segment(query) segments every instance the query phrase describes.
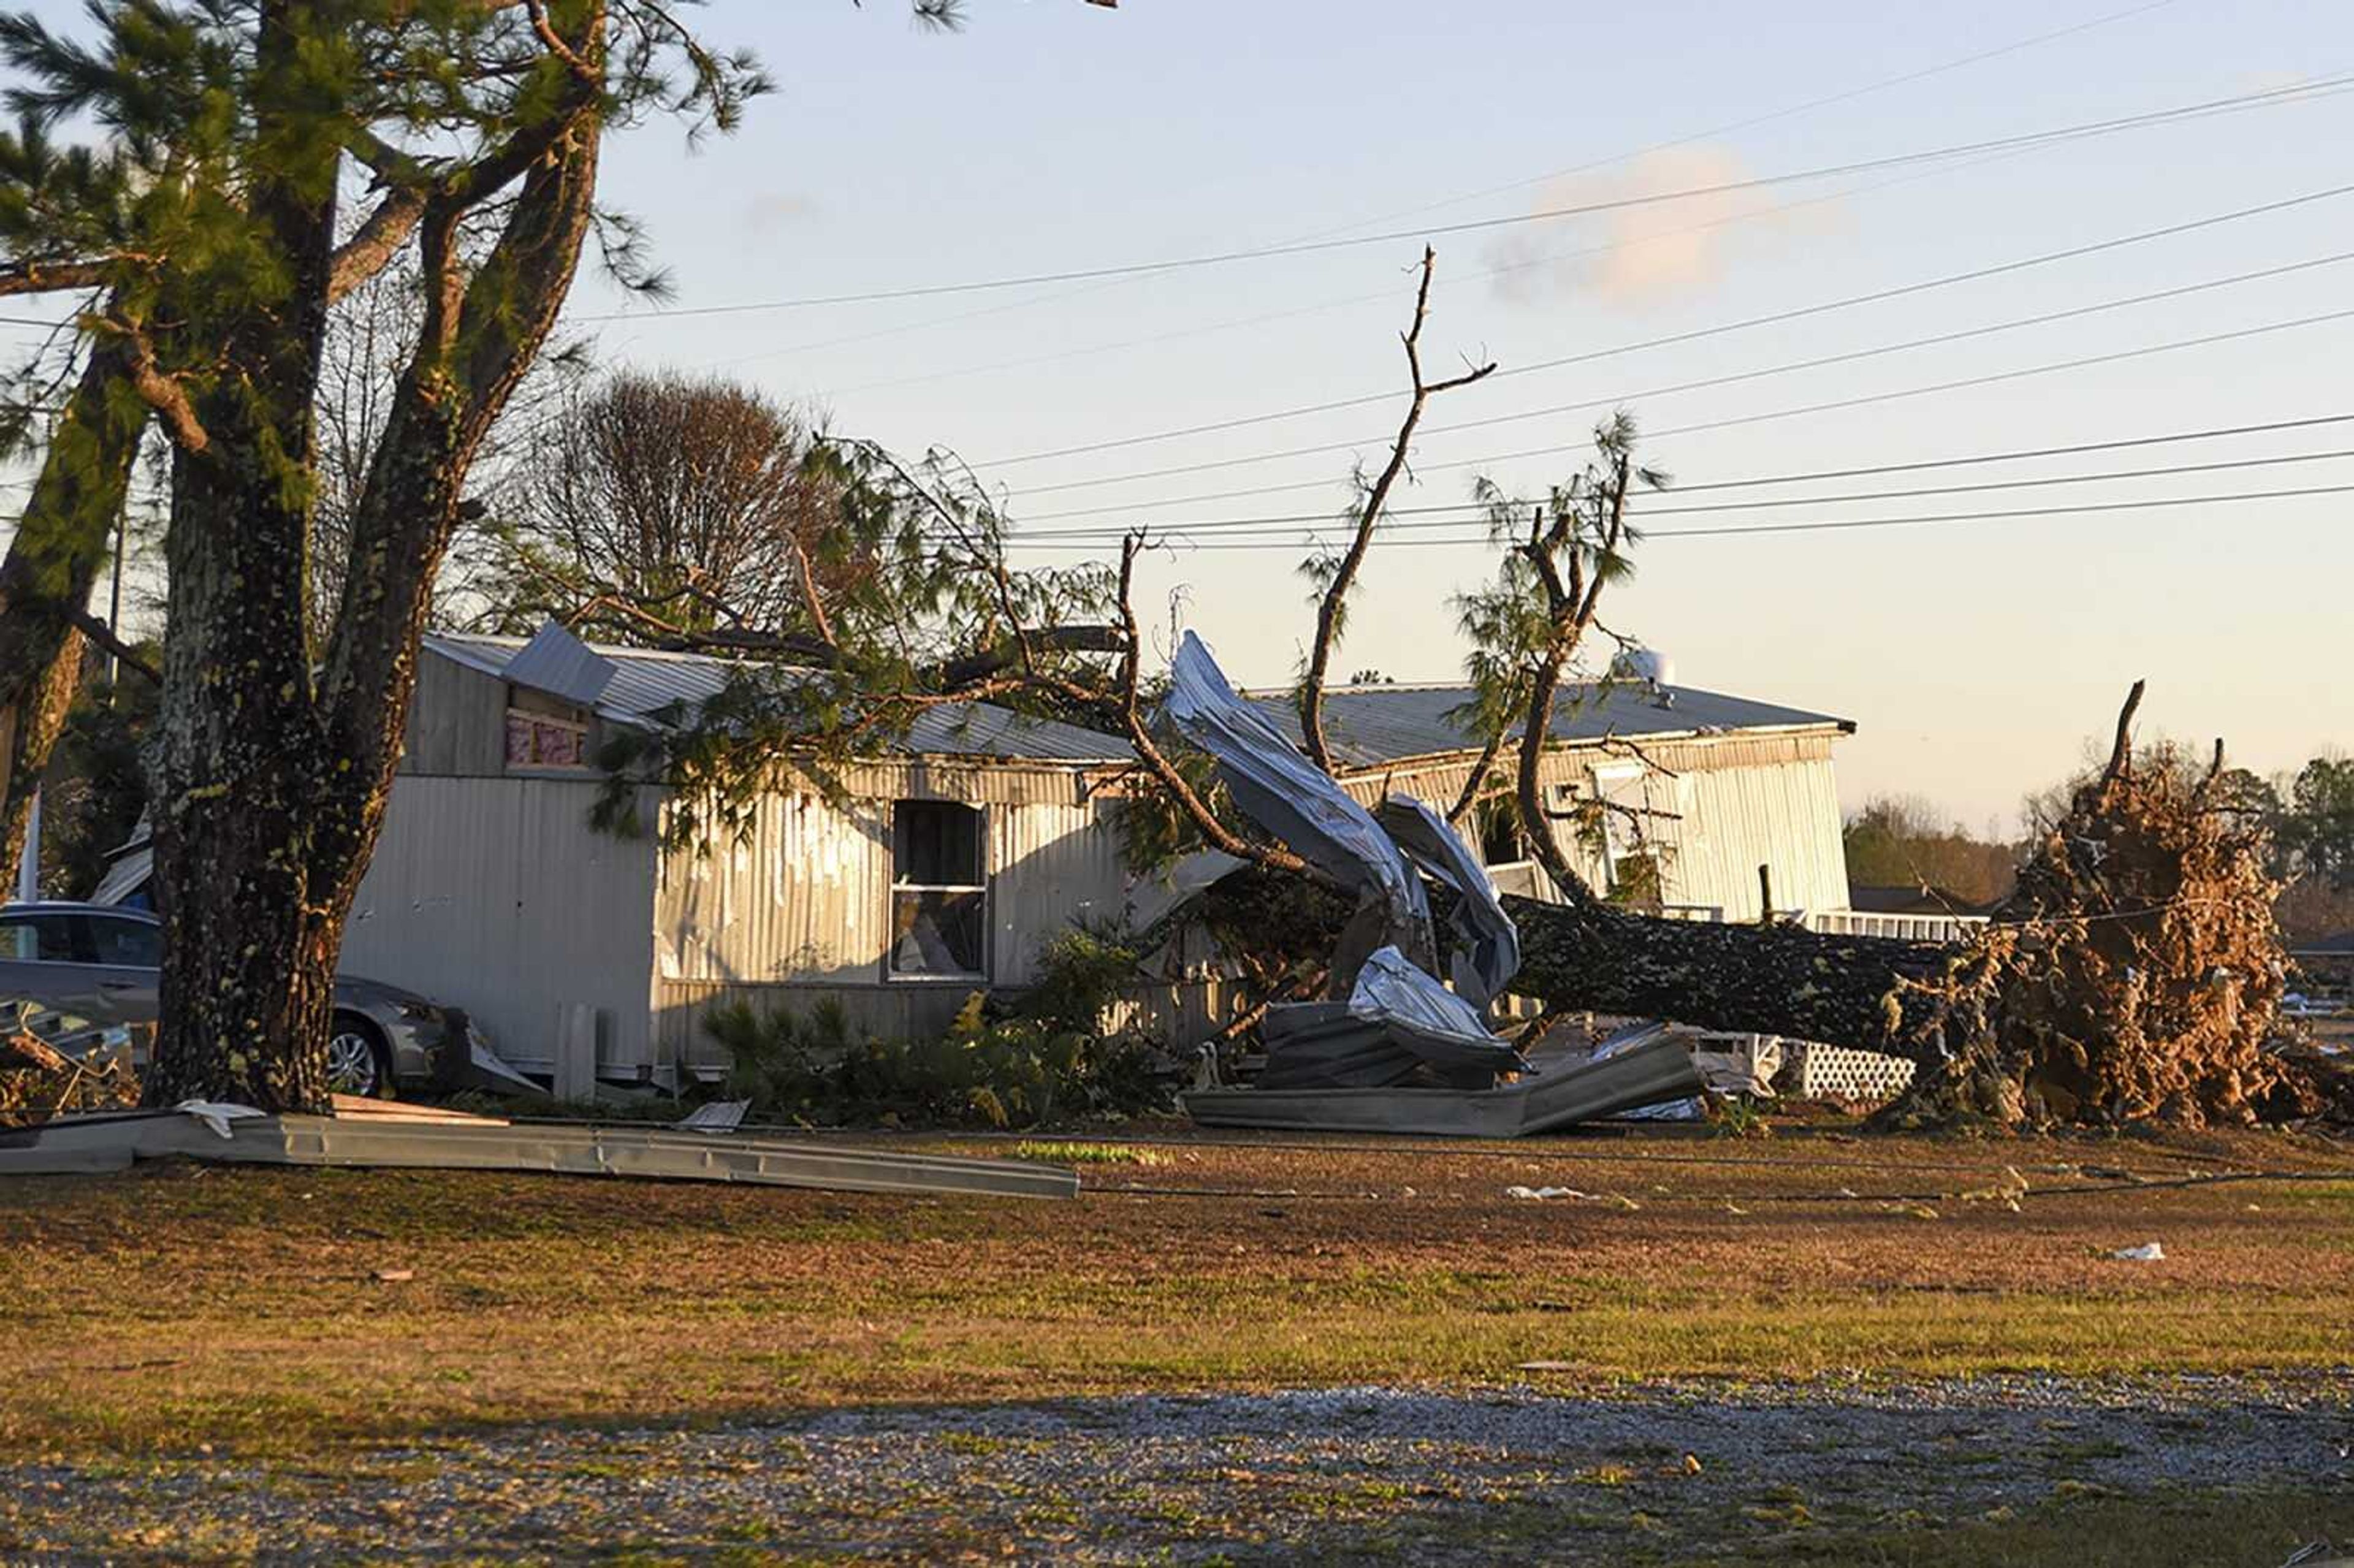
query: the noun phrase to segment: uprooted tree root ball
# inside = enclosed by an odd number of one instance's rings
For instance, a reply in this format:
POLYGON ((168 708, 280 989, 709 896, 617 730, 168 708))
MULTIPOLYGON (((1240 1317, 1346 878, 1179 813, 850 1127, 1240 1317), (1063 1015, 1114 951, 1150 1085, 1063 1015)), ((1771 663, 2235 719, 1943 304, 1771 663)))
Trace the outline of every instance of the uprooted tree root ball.
POLYGON ((1932 981, 1900 981, 1891 1001, 1909 1012, 1927 1003, 1952 1053, 1882 1116, 1893 1126, 1966 1118, 2108 1124, 2158 1118, 2191 1126, 2293 1116, 2306 1108, 2280 1061, 2268 1054, 2287 962, 2272 911, 2278 886, 2264 871, 2267 830, 2216 754, 2204 764, 2163 743, 2136 757, 2127 737, 2139 684, 2122 713, 2109 766, 2077 786, 2063 814, 2046 828, 2007 908, 1932 981))

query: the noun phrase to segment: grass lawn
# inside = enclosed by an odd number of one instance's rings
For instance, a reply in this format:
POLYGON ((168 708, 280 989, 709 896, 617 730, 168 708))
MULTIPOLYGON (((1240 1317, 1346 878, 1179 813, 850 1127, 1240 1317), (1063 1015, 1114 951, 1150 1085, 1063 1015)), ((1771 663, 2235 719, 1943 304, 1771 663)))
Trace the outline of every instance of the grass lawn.
MULTIPOLYGON (((1076 1202, 944 1200, 485 1174, 148 1167, 121 1177, 18 1179, 0 1184, 0 1456, 184 1454, 203 1444, 289 1455, 517 1422, 703 1421, 811 1405, 1362 1383, 1473 1385, 1537 1379, 1591 1389, 1619 1380, 1937 1375, 2031 1368, 2078 1373, 2303 1372, 2354 1362, 2354 1160, 2343 1146, 2290 1135, 1999 1140, 1603 1136, 1502 1144, 1159 1143, 1135 1160, 1102 1133, 1021 1151, 1082 1161, 1087 1191, 1076 1202), (2298 1179, 2182 1184, 2186 1176, 2262 1170, 2298 1179), (2166 1262, 2120 1262, 2111 1251, 2155 1239, 2166 1262), (1584 1196, 1515 1200, 1511 1186, 1573 1188, 1584 1196)), ((900 1139, 900 1145, 1012 1155, 1013 1140, 900 1139)))

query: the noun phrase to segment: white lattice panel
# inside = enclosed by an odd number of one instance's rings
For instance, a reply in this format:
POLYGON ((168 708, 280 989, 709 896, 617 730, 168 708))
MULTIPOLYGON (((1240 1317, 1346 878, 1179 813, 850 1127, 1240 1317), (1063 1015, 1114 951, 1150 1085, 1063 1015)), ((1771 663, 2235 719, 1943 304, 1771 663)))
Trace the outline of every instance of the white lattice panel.
POLYGON ((1910 1060, 1853 1049, 1812 1044, 1792 1044, 1797 1097, 1872 1103, 1890 1099, 1909 1086, 1916 1070, 1910 1060))

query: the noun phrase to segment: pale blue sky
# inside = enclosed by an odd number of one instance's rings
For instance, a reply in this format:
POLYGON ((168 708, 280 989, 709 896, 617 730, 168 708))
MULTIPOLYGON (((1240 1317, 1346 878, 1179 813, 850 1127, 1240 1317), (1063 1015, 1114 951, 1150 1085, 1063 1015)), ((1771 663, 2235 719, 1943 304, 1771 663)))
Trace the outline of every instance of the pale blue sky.
MULTIPOLYGON (((1266 245, 1373 221, 1385 231, 1837 164, 2142 111, 2354 70, 2354 8, 2182 0, 1960 69, 1534 189, 1439 204, 1759 116, 2128 9, 2126 0, 1973 6, 1500 2, 1473 6, 1133 0, 1120 9, 976 0, 961 37, 921 36, 882 0, 866 7, 716 5, 712 30, 758 46, 783 84, 738 136, 687 159, 659 127, 617 147, 608 188, 650 223, 686 307, 929 285, 1266 245)), ((1840 713, 1861 726, 1839 758, 1845 793, 1919 791, 1978 824, 2072 765, 2135 675, 2150 677, 2152 723, 2190 737, 2227 734, 2242 759, 2267 770, 2354 739, 2348 496, 1822 536, 1654 541, 1610 618, 1671 655, 1686 683, 1840 713)), ((838 428, 907 449, 946 443, 1006 487, 1013 516, 1324 479, 1325 487, 1105 516, 1190 519, 1320 512, 1340 503, 1348 452, 1037 494, 1033 488, 1348 440, 1376 461, 1395 407, 1384 405, 1088 456, 992 468, 994 460, 1393 388, 1416 243, 1393 244, 1092 285, 613 325, 617 355, 729 372, 829 408, 838 428), (1161 341, 1024 366, 1007 362, 1157 336, 1161 341)), ((2354 182, 2354 95, 1979 160, 1705 201, 1437 239, 1441 281, 1425 341, 1434 366, 1489 355, 1509 367, 1921 280, 2354 182), (1575 267, 1525 269, 1533 291, 1453 278, 1539 253, 1649 237, 1652 242, 1575 267)), ((2354 409, 2353 321, 1879 407, 1658 438, 1647 452, 1688 482, 2162 433, 2354 409)), ((1583 440, 1591 411, 1446 435, 1448 422, 1622 395, 2354 250, 2354 196, 1984 282, 1477 387, 1435 403, 1417 454, 1427 464, 1583 440)), ((2352 263, 2043 327, 1633 404, 1659 430, 2205 334, 2354 306, 2352 263)), ((1148 609, 1184 584, 1184 615, 1242 680, 1287 680, 1309 623, 1290 550, 1200 550, 1157 561, 1145 577, 1148 609)), ((1342 662, 1413 681, 1454 678, 1462 657, 1447 599, 1488 569, 1470 546, 1378 552, 1342 662)), ((2354 460, 2107 484, 1677 520, 1861 516, 2354 483, 2354 460)), ((2349 427, 1916 477, 1929 485, 2354 448, 2349 427)), ((1469 470, 1429 471, 1405 505, 1461 501, 1469 470)), ((1566 471, 1569 459, 1496 464, 1499 481, 1534 487, 1566 471)), ((577 296, 583 314, 613 306, 593 283, 577 296)))
MULTIPOLYGON (((701 16, 714 40, 757 47, 782 84, 737 134, 690 154, 659 123, 615 142, 607 194, 645 221, 685 309, 955 282, 1264 246, 1347 228, 1396 230, 1851 162, 2132 113, 2354 71, 2354 9, 2341 4, 2178 0, 1925 79, 1616 163, 1624 155, 2129 10, 2134 0, 1970 5, 1661 3, 1131 0, 1111 12, 1065 0, 973 0, 962 36, 919 34, 899 3, 720 4, 701 16)), ((1861 727, 1839 756, 1845 796, 1915 791, 1981 825, 2071 766, 2136 675, 2150 678, 2149 722, 2190 738, 2227 734, 2240 760, 2269 771, 2354 739, 2347 609, 2354 595, 2349 495, 2243 505, 1760 539, 1654 540, 1606 617, 1673 657, 1684 683, 1846 715, 1861 727)), ((612 359, 727 371, 902 450, 947 444, 1004 486, 1014 519, 1149 500, 1112 522, 1326 512, 1342 500, 1347 450, 1120 484, 1077 482, 1341 441, 1378 461, 1395 403, 1085 456, 1004 465, 1009 457, 1396 388, 1416 239, 1096 284, 703 317, 643 314, 601 328, 612 359), (1310 488, 1182 506, 1191 495, 1311 482, 1310 488)), ((2354 93, 2014 154, 1442 238, 1426 355, 1434 369, 1488 355, 1510 368, 1918 281, 2354 182, 2354 93), (1501 262, 1617 245, 1577 261, 1479 279, 1501 262)), ((1658 436, 1645 451, 1688 484, 2354 411, 2354 319, 2103 366, 1834 412, 1658 436)), ((1435 402, 1416 455, 1425 465, 1583 441, 1595 410, 1448 434, 1448 424, 1635 393, 2354 250, 2354 195, 2098 256, 1806 320, 1498 380, 1435 402)), ((1710 423, 2354 307, 2354 261, 2044 326, 1709 389, 1632 399, 1650 429, 1710 423)), ((1141 599, 1155 623, 1182 584, 1184 616, 1243 682, 1288 680, 1310 623, 1292 550, 1182 550, 1150 564, 1141 599)), ((1448 597, 1485 577, 1488 553, 1472 546, 1377 551, 1341 663, 1414 681, 1456 678, 1461 660, 1448 597)), ((1676 524, 1821 519, 2354 483, 2351 460, 2105 484, 1672 519, 1676 524)), ((2354 425, 1914 478, 1934 485, 2354 448, 2354 425)), ((1460 502, 1473 469, 1428 467, 1401 505, 1460 502)), ((1499 482, 1539 489, 1574 457, 1493 464, 1499 482)), ((613 289, 584 274, 576 316, 620 309, 613 289)))

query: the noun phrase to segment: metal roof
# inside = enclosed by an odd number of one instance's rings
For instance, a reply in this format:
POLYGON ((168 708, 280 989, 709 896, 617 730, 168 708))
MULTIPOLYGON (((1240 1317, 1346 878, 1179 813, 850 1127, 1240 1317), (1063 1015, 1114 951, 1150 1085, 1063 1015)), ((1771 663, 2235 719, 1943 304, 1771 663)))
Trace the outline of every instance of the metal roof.
MULTIPOLYGON (((989 704, 960 703, 938 706, 920 716, 895 749, 912 755, 977 757, 1015 761, 1123 764, 1134 760, 1132 752, 1121 738, 1059 721, 1034 718, 989 704)), ((594 707, 607 720, 642 728, 665 725, 665 709, 693 710, 720 693, 732 673, 757 665, 707 655, 593 645, 589 650, 611 664, 615 672, 594 707)), ((426 636, 424 648, 486 673, 505 677, 508 665, 527 644, 520 638, 437 632, 426 636)))
MULTIPOLYGON (((1557 698, 1550 734, 1556 742, 1597 741, 1612 736, 1657 737, 1832 726, 1852 734, 1853 722, 1835 716, 1685 686, 1652 687, 1639 681, 1618 681, 1605 688, 1599 683, 1564 684, 1557 698)), ((1473 700, 1469 685, 1372 685, 1330 689, 1324 705, 1325 734, 1337 762, 1348 768, 1375 768, 1414 758, 1477 751, 1481 742, 1451 715, 1473 700)), ((1295 696, 1288 691, 1249 694, 1278 729, 1297 742, 1301 736, 1295 696)))

